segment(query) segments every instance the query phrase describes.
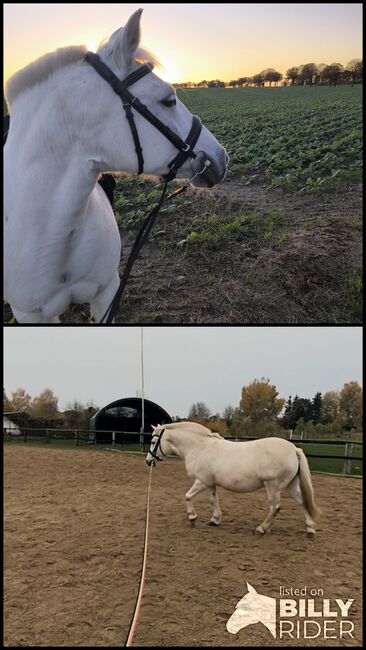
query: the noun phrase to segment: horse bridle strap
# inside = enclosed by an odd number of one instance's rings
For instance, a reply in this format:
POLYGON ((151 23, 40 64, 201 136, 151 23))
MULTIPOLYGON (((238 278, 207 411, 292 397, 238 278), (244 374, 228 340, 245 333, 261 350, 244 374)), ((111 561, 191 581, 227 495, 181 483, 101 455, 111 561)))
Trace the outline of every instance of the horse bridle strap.
POLYGON ((160 451, 165 458, 166 456, 162 450, 161 445, 161 439, 165 429, 163 429, 160 434, 153 434, 152 438, 157 437, 158 439, 152 451, 150 449, 150 455, 157 460, 160 461, 162 460, 156 453, 159 448, 161 450, 160 451))
POLYGON ((193 150, 199 138, 202 128, 202 123, 199 117, 193 115, 191 128, 185 142, 166 125, 162 122, 136 97, 127 88, 153 70, 153 64, 144 64, 121 81, 103 62, 98 55, 92 52, 87 52, 84 58, 107 83, 111 86, 113 90, 121 99, 132 134, 138 161, 138 173, 142 175, 144 167, 143 153, 135 123, 132 109, 136 110, 169 140, 178 150, 178 154, 167 165, 169 172, 161 176, 164 184, 160 198, 157 204, 145 217, 130 253, 118 288, 106 311, 99 322, 108 324, 112 323, 120 303, 134 263, 153 226, 163 202, 171 199, 187 189, 193 180, 198 176, 205 173, 210 163, 204 151, 200 151, 196 154, 193 150), (168 183, 176 177, 178 170, 190 156, 192 160, 192 175, 188 182, 167 197, 165 195, 168 183))
POLYGON ((128 86, 130 86, 146 75, 151 72, 153 68, 153 64, 145 64, 127 76, 125 79, 121 80, 103 63, 98 55, 92 52, 87 52, 84 58, 96 71, 104 80, 108 82, 116 94, 120 97, 129 123, 135 146, 139 168, 138 173, 142 175, 144 163, 141 146, 133 115, 132 108, 140 114, 146 119, 156 128, 178 149, 178 154, 168 165, 170 170, 167 174, 163 175, 163 179, 167 181, 175 178, 177 171, 189 157, 196 158, 196 154, 193 149, 198 139, 202 129, 202 122, 198 116, 193 116, 192 125, 189 133, 185 141, 183 140, 158 118, 136 97, 128 90, 128 86))

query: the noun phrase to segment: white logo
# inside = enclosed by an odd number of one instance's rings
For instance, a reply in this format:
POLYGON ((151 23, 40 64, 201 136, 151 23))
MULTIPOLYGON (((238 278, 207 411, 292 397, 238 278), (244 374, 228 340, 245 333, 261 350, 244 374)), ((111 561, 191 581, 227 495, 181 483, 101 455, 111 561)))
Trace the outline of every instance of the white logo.
POLYGON ((248 592, 237 604, 234 612, 227 622, 226 627, 229 632, 235 634, 241 629, 251 624, 260 622, 265 625, 274 637, 276 637, 276 599, 259 594, 248 582, 247 585, 248 592))
POLYGON ((305 596, 301 598, 279 598, 277 627, 276 623, 276 607, 277 599, 259 594, 253 586, 247 583, 247 593, 237 604, 234 612, 227 621, 226 627, 229 633, 236 634, 242 629, 252 624, 261 623, 267 628, 275 639, 277 635, 281 639, 308 639, 321 638, 325 639, 354 638, 354 624, 349 618, 349 611, 354 599, 343 600, 338 598, 333 599, 323 598, 324 594, 322 589, 304 587, 300 589, 280 587, 280 595, 305 596), (313 597, 317 596, 317 603, 313 597))

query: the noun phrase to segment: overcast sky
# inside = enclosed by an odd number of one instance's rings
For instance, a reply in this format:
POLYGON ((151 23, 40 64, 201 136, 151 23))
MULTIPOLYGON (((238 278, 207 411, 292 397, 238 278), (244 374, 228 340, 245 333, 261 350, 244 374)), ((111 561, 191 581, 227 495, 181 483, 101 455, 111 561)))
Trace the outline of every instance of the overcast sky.
MULTIPOLYGON (((281 397, 298 394, 304 397, 311 397, 318 391, 339 390, 346 381, 362 381, 361 358, 362 328, 356 327, 143 327, 144 348, 145 396, 158 403, 172 415, 186 416, 193 402, 202 401, 214 412, 221 412, 229 404, 238 406, 242 387, 256 378, 266 377, 275 384, 281 397)), ((135 396, 141 386, 140 353, 141 327, 94 328, 90 327, 5 327, 4 338, 5 369, 4 384, 8 396, 18 387, 24 388, 34 397, 47 387, 52 388, 59 399, 59 409, 64 409, 69 401, 76 399, 84 403, 91 399, 100 407, 118 398, 135 396)))

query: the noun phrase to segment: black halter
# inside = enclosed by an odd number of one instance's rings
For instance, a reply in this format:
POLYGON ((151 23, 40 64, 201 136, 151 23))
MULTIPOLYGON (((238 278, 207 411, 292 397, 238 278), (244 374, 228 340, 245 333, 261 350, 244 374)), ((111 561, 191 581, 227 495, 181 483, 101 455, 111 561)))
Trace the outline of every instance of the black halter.
POLYGON ((142 150, 133 115, 132 108, 138 112, 156 128, 178 149, 178 153, 168 165, 170 171, 161 177, 166 181, 174 179, 178 170, 190 156, 193 160, 197 155, 193 150, 202 130, 202 122, 198 116, 193 116, 192 125, 189 133, 185 141, 184 141, 166 125, 162 122, 136 97, 127 88, 147 74, 151 72, 153 68, 153 64, 145 64, 130 74, 122 81, 103 63, 98 55, 88 51, 85 55, 85 59, 105 81, 107 81, 114 91, 121 99, 130 127, 134 142, 139 166, 138 174, 142 174, 144 165, 142 150))
MULTIPOLYGON (((133 115, 132 108, 138 112, 168 139, 178 150, 178 154, 168 164, 169 172, 161 176, 164 182, 161 196, 156 206, 149 212, 141 226, 128 259, 116 293, 100 322, 108 324, 112 322, 117 311, 134 262, 154 223, 162 204, 187 189, 193 179, 202 174, 209 174, 210 161, 207 157, 206 153, 202 151, 195 153, 194 149, 202 129, 202 122, 198 116, 192 116, 192 125, 185 142, 166 125, 162 122, 136 97, 127 88, 152 71, 154 65, 150 64, 143 65, 129 75, 122 81, 103 63, 98 55, 88 51, 84 58, 111 87, 120 98, 132 133, 138 160, 138 173, 143 174, 144 163, 142 150, 133 115), (193 174, 187 183, 165 198, 168 182, 176 177, 178 170, 190 156, 192 160, 191 165, 193 174)), ((157 445, 155 451, 160 445, 160 437, 157 445)))
POLYGON ((158 461, 162 461, 162 458, 159 457, 156 452, 159 450, 164 457, 166 457, 166 454, 162 451, 161 444, 161 439, 165 429, 163 429, 160 434, 161 435, 157 434, 154 433, 152 437, 152 442, 155 437, 159 438, 158 439, 154 446, 153 450, 149 450, 150 455, 158 461))

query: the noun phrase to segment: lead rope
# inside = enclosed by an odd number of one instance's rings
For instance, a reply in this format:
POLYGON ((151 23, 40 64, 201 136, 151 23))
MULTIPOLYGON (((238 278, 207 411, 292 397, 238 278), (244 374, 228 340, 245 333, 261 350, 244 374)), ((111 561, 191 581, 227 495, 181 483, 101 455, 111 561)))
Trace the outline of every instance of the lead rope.
POLYGON ((133 639, 138 623, 142 597, 143 597, 143 591, 145 578, 147 555, 147 546, 149 530, 149 520, 150 498, 151 481, 153 465, 151 464, 147 490, 146 507, 145 529, 142 565, 142 570, 141 570, 139 586, 134 611, 125 643, 125 647, 129 647, 132 645, 133 639))
POLYGON ((134 263, 154 224, 163 202, 167 202, 187 189, 195 178, 203 173, 208 165, 206 160, 201 170, 195 173, 187 182, 164 199, 169 180, 165 181, 158 204, 148 213, 138 233, 129 256, 117 291, 110 304, 99 323, 105 323, 110 325, 119 307, 122 296, 126 286, 134 263))

